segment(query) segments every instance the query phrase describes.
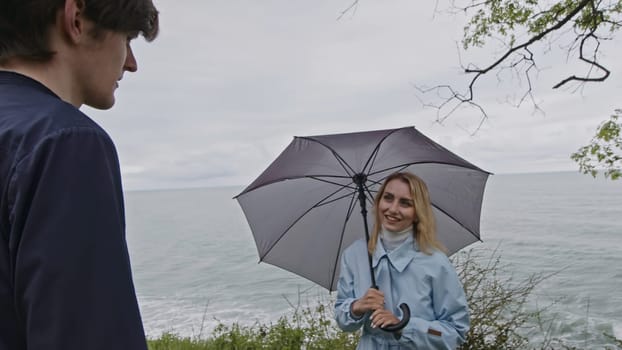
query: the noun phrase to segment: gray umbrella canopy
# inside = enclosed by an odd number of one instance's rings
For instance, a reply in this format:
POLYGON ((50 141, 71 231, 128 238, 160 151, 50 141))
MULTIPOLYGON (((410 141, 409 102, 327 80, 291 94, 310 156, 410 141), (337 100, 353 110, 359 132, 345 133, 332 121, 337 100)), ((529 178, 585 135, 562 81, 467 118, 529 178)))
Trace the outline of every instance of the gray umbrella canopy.
POLYGON ((373 197, 386 177, 395 171, 410 171, 424 180, 428 186, 437 223, 437 237, 448 249, 450 254, 480 239, 480 214, 485 185, 489 174, 439 145, 412 127, 404 128, 319 136, 297 137, 262 174, 236 197, 251 228, 261 261, 277 266, 306 278, 330 290, 335 290, 338 277, 341 252, 354 241, 365 237, 365 222, 357 199, 358 193, 354 179, 357 174, 365 177, 364 190, 369 208, 373 205, 373 197))

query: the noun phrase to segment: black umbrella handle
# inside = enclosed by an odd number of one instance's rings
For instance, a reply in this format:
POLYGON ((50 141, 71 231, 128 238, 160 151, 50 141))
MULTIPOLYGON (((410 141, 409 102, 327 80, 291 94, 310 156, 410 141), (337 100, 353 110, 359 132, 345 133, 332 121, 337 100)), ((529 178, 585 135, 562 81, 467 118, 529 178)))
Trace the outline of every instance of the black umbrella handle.
POLYGON ((405 303, 403 303, 399 306, 402 311, 403 315, 403 316, 399 323, 392 325, 381 327, 379 328, 381 329, 388 332, 397 332, 402 330, 409 322, 411 314, 410 311, 409 306, 405 303))

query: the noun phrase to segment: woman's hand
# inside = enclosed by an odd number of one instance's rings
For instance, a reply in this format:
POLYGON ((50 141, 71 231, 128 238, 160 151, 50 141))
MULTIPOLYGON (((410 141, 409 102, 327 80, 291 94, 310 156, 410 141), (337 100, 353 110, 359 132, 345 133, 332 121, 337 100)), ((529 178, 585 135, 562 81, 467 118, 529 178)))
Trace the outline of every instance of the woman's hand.
POLYGON ((370 317, 371 323, 372 328, 381 327, 381 328, 387 326, 396 324, 401 321, 390 311, 385 309, 376 309, 370 317))
POLYGON ((367 290, 364 296, 354 302, 351 307, 352 311, 355 316, 359 317, 363 315, 369 311, 373 311, 379 309, 383 309, 384 303, 384 295, 381 291, 371 288, 367 290))

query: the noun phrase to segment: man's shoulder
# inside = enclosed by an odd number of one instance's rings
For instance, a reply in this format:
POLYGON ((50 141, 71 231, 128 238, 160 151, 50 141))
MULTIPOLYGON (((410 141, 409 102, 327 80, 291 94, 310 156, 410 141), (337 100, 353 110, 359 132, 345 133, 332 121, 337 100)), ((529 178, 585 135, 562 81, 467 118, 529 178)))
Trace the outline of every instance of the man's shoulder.
POLYGON ((11 127, 15 130, 31 131, 39 131, 43 134, 51 134, 64 129, 79 128, 90 128, 98 131, 103 132, 100 126, 78 109, 72 105, 54 96, 45 95, 33 93, 34 94, 23 95, 21 99, 14 99, 10 108, 0 105, 1 116, 4 120, 5 127, 11 127))
POLYGON ((71 128, 91 128, 100 132, 104 132, 99 125, 74 106, 64 101, 40 83, 28 77, 12 73, 0 72, 0 115, 0 132, 10 130, 12 135, 17 135, 21 132, 39 131, 43 134, 53 133, 59 130, 71 128))
POLYGON ((45 142, 73 133, 86 133, 95 137, 109 139, 108 135, 98 124, 72 105, 51 94, 27 87, 18 87, 9 95, 4 94, 0 100, 0 143, 12 149, 18 159, 31 152, 45 142))

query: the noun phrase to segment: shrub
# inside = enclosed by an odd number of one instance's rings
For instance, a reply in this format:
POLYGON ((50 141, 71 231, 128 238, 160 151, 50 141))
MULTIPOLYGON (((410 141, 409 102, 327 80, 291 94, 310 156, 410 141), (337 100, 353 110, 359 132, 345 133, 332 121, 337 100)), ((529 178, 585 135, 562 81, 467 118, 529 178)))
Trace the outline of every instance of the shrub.
POLYGON ((463 285, 470 309, 471 325, 466 341, 459 349, 466 350, 475 350, 518 349, 522 348, 528 344, 528 339, 521 331, 527 322, 539 316, 539 311, 528 311, 525 307, 528 297, 539 282, 543 280, 546 276, 535 274, 517 282, 512 275, 501 276, 502 268, 500 264, 500 258, 495 252, 488 258, 483 257, 480 251, 469 250, 455 255, 452 259, 463 285))

